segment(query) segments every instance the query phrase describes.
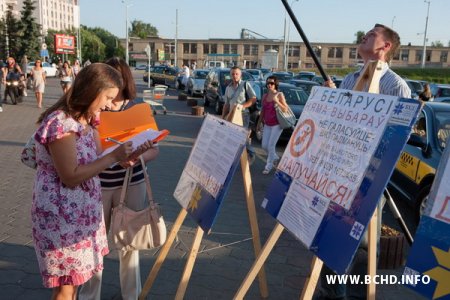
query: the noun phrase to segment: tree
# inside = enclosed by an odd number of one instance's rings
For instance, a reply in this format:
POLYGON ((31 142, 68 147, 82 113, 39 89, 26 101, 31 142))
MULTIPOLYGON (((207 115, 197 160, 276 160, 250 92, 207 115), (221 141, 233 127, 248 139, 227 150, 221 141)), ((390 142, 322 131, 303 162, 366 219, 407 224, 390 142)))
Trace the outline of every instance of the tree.
POLYGON ((105 46, 105 54, 106 58, 110 58, 114 56, 120 57, 124 57, 125 55, 125 49, 120 44, 117 37, 106 30, 102 28, 96 27, 89 30, 98 36, 105 46))
POLYGON ((21 17, 19 25, 21 40, 21 46, 18 53, 19 57, 26 55, 30 58, 34 59, 39 57, 40 43, 40 25, 36 23, 34 18, 33 13, 35 9, 34 1, 30 0, 25 0, 23 3, 23 7, 21 13, 21 17))
POLYGON ((158 36, 158 32, 157 28, 152 25, 148 23, 144 23, 144 22, 138 20, 134 20, 131 24, 132 25, 130 30, 129 31, 129 36, 136 37, 143 39, 147 38, 149 36, 158 36))
POLYGON ((3 33, 4 37, 2 40, 1 48, 1 52, 5 54, 5 56, 11 56, 17 59, 20 52, 21 44, 21 39, 20 32, 19 23, 14 17, 12 13, 12 5, 8 5, 3 24, 3 33))
POLYGON ((437 40, 439 41, 435 41, 431 43, 431 47, 444 47, 444 45, 441 41, 437 40))
POLYGON ((85 26, 81 26, 82 53, 84 61, 88 59, 92 62, 103 62, 106 57, 105 53, 106 47, 100 38, 89 28, 85 26))
MULTIPOLYGON (((47 48, 49 52, 49 56, 51 59, 51 61, 56 63, 61 59, 62 61, 62 54, 56 54, 55 51, 55 47, 54 42, 55 38, 55 34, 63 34, 67 35, 76 36, 76 32, 72 30, 70 30, 58 31, 49 29, 45 38, 45 42, 47 46, 47 48)), ((72 62, 77 58, 77 54, 76 53, 74 54, 65 54, 65 60, 69 60, 72 62)))
POLYGON ((355 33, 356 39, 354 42, 355 44, 359 44, 361 43, 364 36, 365 36, 365 32, 363 31, 358 31, 355 33))

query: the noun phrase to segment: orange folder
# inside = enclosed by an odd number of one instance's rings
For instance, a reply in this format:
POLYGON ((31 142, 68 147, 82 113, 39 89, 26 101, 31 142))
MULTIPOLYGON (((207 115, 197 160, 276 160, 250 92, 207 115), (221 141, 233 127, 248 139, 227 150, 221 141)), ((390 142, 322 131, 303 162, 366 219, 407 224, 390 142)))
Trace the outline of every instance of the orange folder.
MULTIPOLYGON (((119 112, 109 112, 105 111, 100 113, 100 124, 97 128, 99 132, 102 145, 104 150, 116 144, 106 140, 107 137, 123 142, 129 139, 143 131, 148 129, 152 129, 158 131, 157 125, 153 116, 153 113, 149 105, 145 103, 141 103, 133 106, 126 110, 119 112)), ((163 139, 169 133, 167 130, 163 130, 158 138, 154 140, 155 142, 163 139)))

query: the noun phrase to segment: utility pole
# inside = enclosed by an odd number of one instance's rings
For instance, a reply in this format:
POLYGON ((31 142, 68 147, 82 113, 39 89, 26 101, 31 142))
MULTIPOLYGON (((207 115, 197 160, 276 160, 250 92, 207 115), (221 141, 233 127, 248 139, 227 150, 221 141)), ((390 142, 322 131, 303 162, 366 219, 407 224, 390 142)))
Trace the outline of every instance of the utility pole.
POLYGON ((175 37, 174 54, 175 55, 174 62, 174 66, 177 67, 177 53, 178 53, 177 49, 178 31, 178 9, 176 9, 176 26, 175 37))
POLYGON ((425 68, 426 53, 426 49, 427 33, 428 19, 429 15, 429 11, 431 0, 429 1, 424 0, 424 2, 428 4, 426 20, 425 27, 424 37, 423 48, 422 61, 421 68, 425 68))
POLYGON ((129 66, 129 41, 128 24, 128 9, 131 5, 132 4, 128 4, 125 0, 122 0, 122 3, 124 3, 126 8, 126 27, 125 25, 126 33, 126 44, 125 51, 126 49, 125 58, 126 62, 129 66))

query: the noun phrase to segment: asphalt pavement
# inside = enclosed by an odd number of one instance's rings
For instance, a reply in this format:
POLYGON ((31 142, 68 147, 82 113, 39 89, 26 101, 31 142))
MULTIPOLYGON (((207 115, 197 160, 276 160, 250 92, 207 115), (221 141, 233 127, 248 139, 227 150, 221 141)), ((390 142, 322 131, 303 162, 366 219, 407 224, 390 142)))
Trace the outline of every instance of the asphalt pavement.
MULTIPOLYGON (((20 163, 20 151, 35 129, 38 116, 42 111, 37 108, 33 93, 29 90, 29 94, 20 105, 3 105, 3 111, 0 115, 0 168, 1 172, 0 191, 0 299, 50 299, 51 291, 42 286, 31 235, 30 212, 34 171, 20 163)), ((255 259, 241 173, 239 168, 234 177, 229 191, 210 234, 204 235, 184 299, 232 299, 255 259)), ((176 90, 170 90, 164 100, 169 114, 158 113, 155 117, 160 129, 168 129, 171 133, 160 145, 160 156, 149 164, 149 173, 155 198, 162 206, 164 218, 169 231, 181 208, 173 196, 173 192, 183 169, 203 120, 203 116, 193 116, 186 101, 178 101, 176 90)), ((312 254, 286 230, 279 239, 265 264, 270 299, 298 299, 310 270, 312 254)), ((196 229, 195 224, 188 215, 179 232, 178 237, 162 267, 147 299, 174 299, 196 229)), ((271 176, 263 175, 265 156, 258 142, 254 142, 258 157, 251 169, 258 221, 262 243, 266 241, 276 222, 260 206, 271 176)), ((119 267, 117 253, 113 250, 105 259, 102 299, 121 299, 118 273, 119 267)), ((422 298, 402 285, 377 285, 377 299, 420 299, 422 298)), ((56 78, 49 78, 44 99, 44 108, 51 106, 63 93, 56 78)), ((157 250, 141 251, 141 275, 144 282, 158 254, 157 250)), ((260 299, 258 284, 255 280, 245 299, 260 299)), ((134 71, 140 97, 146 86, 142 79, 142 71, 134 71)), ((380 274, 391 274, 400 275, 402 269, 393 270, 380 270, 380 274)), ((281 155, 284 148, 281 144, 278 148, 281 155)), ((199 105, 203 104, 202 98, 197 98, 199 105)), ((337 252, 340 245, 335 245, 337 252)))

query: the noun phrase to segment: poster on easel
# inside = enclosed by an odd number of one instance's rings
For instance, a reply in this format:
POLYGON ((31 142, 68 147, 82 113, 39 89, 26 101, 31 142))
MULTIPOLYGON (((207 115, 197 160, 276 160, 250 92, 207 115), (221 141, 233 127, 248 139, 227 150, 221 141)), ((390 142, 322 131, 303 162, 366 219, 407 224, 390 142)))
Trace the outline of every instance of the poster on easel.
POLYGON ((262 204, 264 208, 329 267, 339 274, 345 273, 361 240, 402 149, 406 142, 419 111, 420 103, 416 100, 384 95, 320 87, 314 87, 283 155, 262 204))
POLYGON ((414 238, 414 242, 410 250, 404 272, 404 284, 419 293, 425 296, 429 299, 450 299, 450 184, 450 148, 448 144, 450 140, 447 138, 447 145, 441 158, 434 182, 427 200, 426 207, 422 216, 414 238))
POLYGON ((248 134, 248 130, 245 128, 208 114, 204 120, 191 153, 174 192, 174 197, 188 212, 205 232, 209 231, 213 224, 217 214, 239 162, 243 150, 245 146, 248 134))

